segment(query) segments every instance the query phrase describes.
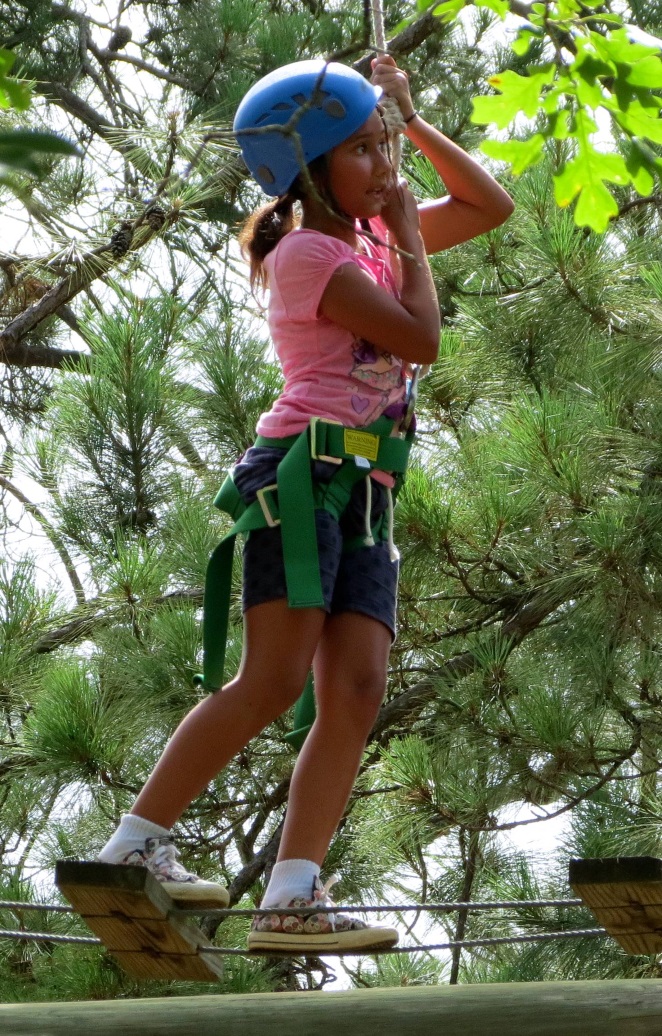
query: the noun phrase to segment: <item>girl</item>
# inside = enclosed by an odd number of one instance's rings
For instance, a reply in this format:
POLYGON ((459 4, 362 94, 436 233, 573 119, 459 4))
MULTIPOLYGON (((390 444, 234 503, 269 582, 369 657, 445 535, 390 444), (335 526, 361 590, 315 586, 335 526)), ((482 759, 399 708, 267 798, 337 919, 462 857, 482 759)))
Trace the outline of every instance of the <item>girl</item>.
POLYGON ((234 126, 247 166, 264 191, 276 198, 250 218, 240 240, 250 263, 252 285, 269 287, 269 326, 286 382, 281 396, 258 423, 258 440, 234 469, 229 486, 233 512, 253 515, 244 554, 244 649, 239 674, 219 692, 200 702, 181 723, 131 810, 99 856, 103 862, 145 865, 175 898, 203 905, 226 905, 225 888, 199 879, 180 866, 169 831, 187 806, 246 743, 293 704, 313 666, 317 715, 295 766, 279 853, 261 906, 274 911, 254 921, 248 948, 311 952, 386 947, 398 941, 396 931, 329 914, 281 915, 278 909, 328 904, 328 886, 320 885, 320 867, 347 803, 365 745, 385 693, 389 652, 394 633, 398 563, 392 540, 391 489, 404 468, 407 381, 413 364, 432 364, 438 351, 440 315, 426 255, 455 245, 500 225, 514 209, 511 199, 488 173, 414 111, 406 76, 389 55, 373 60, 372 83, 343 65, 309 60, 284 67, 260 80, 242 100, 234 126), (449 190, 447 197, 419 205, 404 183, 396 184, 379 102, 382 94, 397 99, 410 142, 430 160, 449 190), (380 244, 386 237, 402 251, 400 255, 380 244))

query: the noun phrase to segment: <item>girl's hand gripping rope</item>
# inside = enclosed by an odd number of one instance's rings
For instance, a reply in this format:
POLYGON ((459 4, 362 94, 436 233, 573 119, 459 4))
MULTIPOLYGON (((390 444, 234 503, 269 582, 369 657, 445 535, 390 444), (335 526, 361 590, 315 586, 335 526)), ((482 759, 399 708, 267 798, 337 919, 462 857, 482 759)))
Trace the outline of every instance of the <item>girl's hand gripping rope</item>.
POLYGON ((374 86, 381 87, 386 97, 390 97, 398 102, 403 121, 408 122, 415 113, 414 106, 411 97, 407 73, 397 67, 395 60, 389 54, 381 54, 372 60, 372 73, 371 80, 374 86))

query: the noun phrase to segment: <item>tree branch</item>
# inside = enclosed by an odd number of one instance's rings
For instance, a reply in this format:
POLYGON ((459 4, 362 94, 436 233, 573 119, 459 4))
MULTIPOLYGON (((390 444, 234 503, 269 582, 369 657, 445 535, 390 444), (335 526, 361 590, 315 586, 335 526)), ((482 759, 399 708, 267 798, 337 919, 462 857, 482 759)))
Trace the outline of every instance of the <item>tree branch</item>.
MULTIPOLYGON (((405 55, 414 50, 430 36, 446 29, 444 23, 429 10, 417 20, 409 25, 391 40, 387 42, 388 53, 395 57, 397 55, 405 55)), ((355 63, 353 67, 364 75, 369 75, 371 71, 371 61, 374 55, 370 53, 355 63)))
MULTIPOLYGON (((399 728, 436 695, 440 683, 447 685, 454 683, 476 671, 480 664, 474 652, 466 651, 450 659, 439 668, 433 677, 416 684, 386 704, 381 710, 368 742, 384 744, 392 737, 395 730, 399 728)), ((525 604, 518 608, 512 616, 504 621, 495 636, 504 647, 507 656, 551 614, 564 604, 576 593, 576 586, 571 594, 556 588, 543 588, 533 594, 525 604)))
MULTIPOLYGON (((120 254, 114 253, 111 244, 105 244, 87 253, 73 273, 64 277, 38 300, 8 323, 0 335, 0 361, 9 364, 16 363, 21 366, 36 366, 37 349, 23 347, 17 350, 22 339, 42 322, 95 280, 106 275, 124 256, 129 251, 135 251, 147 244, 161 229, 176 220, 177 214, 173 213, 159 221, 159 225, 153 228, 148 222, 150 213, 148 209, 132 222, 127 221, 130 245, 120 254)), ((44 358, 52 360, 49 366, 61 366, 69 356, 80 363, 84 354, 78 352, 68 353, 48 349, 44 358)))
POLYGON ((58 554, 67 573, 79 605, 85 605, 85 594, 71 557, 60 534, 51 524, 38 506, 28 499, 21 490, 0 473, 0 488, 10 493, 41 526, 58 554))

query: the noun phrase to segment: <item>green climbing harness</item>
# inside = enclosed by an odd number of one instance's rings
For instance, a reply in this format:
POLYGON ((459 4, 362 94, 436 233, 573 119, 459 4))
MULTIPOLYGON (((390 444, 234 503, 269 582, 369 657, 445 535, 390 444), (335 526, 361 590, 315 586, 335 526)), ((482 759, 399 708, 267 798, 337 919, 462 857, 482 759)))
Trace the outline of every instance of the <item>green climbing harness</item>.
MULTIPOLYGON (((300 435, 277 439, 258 436, 255 445, 282 448, 288 450, 277 468, 277 483, 258 490, 257 499, 247 506, 229 474, 213 503, 233 518, 234 525, 212 553, 206 574, 203 625, 203 675, 195 679, 210 692, 222 687, 229 613, 234 546, 237 535, 280 524, 288 603, 293 608, 323 607, 324 603, 319 566, 314 510, 323 508, 338 520, 348 505, 354 485, 375 470, 390 472, 395 476, 394 496, 402 483, 413 438, 413 429, 402 438, 394 435, 395 421, 382 417, 365 428, 353 428, 315 417, 300 435), (337 465, 338 469, 329 482, 313 482, 311 460, 326 461, 337 465)), ((368 516, 366 533, 344 543, 344 551, 351 551, 391 535, 392 498, 388 510, 371 528, 368 516)), ((304 726, 308 728, 312 690, 309 686, 303 710, 306 714, 304 726)))

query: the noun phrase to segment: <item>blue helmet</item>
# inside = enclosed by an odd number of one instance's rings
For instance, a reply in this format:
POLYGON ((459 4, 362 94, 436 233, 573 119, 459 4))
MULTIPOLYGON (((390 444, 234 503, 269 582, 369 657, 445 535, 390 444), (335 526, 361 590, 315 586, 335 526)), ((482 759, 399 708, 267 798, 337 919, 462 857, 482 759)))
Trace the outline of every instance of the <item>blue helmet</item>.
POLYGON ((245 133, 241 131, 277 124, 284 126, 303 104, 311 103, 295 124, 306 164, 346 140, 369 118, 382 95, 382 89, 371 85, 359 72, 338 63, 319 59, 296 62, 282 67, 262 78, 245 95, 236 113, 234 127, 244 160, 254 178, 267 194, 277 196, 285 194, 302 169, 291 135, 276 130, 264 133, 245 133))

